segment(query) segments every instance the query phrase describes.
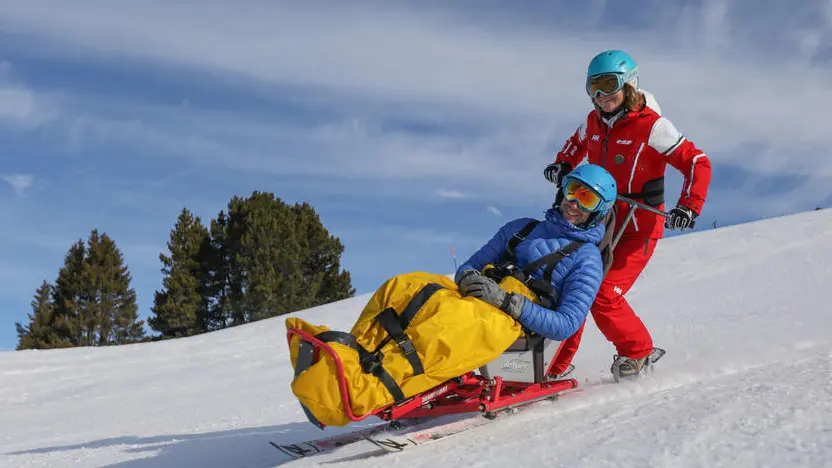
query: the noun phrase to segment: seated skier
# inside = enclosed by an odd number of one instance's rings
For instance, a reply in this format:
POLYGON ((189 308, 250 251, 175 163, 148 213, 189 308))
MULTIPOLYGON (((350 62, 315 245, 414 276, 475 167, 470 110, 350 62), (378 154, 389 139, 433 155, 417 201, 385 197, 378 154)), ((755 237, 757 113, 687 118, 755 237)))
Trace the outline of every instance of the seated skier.
MULTIPOLYGON (((587 317, 604 275, 604 264, 599 246, 606 233, 605 219, 616 201, 617 188, 615 180, 608 171, 597 165, 585 164, 577 167, 565 177, 554 204, 547 212, 543 221, 521 218, 508 222, 483 246, 458 268, 455 279, 462 295, 476 297, 500 309, 514 318, 527 330, 555 341, 562 341, 575 334, 587 317), (506 263, 509 271, 526 271, 529 277, 521 278, 529 284, 544 285, 535 290, 541 301, 537 304, 520 295, 508 293, 492 278, 491 269, 483 270, 489 265, 498 266, 500 271, 506 272, 506 263), (562 258, 551 272, 549 262, 559 250, 562 258)), ((564 369, 570 364, 558 362, 558 367, 564 369)))

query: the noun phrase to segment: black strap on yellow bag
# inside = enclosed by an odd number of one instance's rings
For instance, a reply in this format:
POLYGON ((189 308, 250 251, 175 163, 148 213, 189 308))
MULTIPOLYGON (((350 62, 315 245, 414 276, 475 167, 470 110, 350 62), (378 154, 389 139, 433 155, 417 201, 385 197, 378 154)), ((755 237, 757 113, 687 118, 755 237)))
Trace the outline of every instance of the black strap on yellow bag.
POLYGON ((395 310, 391 308, 387 308, 383 310, 376 316, 376 320, 382 325, 387 332, 389 336, 382 341, 373 353, 380 353, 380 349, 386 345, 391 339, 395 341, 412 366, 415 376, 424 373, 424 370, 413 343, 404 331, 406 329, 417 313, 436 291, 443 288, 441 285, 434 283, 429 283, 422 288, 410 301, 401 314, 396 314, 395 310))
MULTIPOLYGON (((407 399, 403 393, 399 385, 386 370, 381 363, 384 357, 381 349, 392 340, 398 344, 399 348, 412 366, 414 375, 424 374, 424 368, 414 345, 405 330, 420 310, 433 294, 444 287, 436 283, 429 283, 422 288, 409 302, 401 314, 397 314, 395 309, 388 307, 377 314, 376 319, 389 334, 372 352, 364 348, 351 333, 330 330, 318 334, 314 337, 326 343, 336 343, 349 347, 358 353, 362 371, 376 376, 392 396, 396 404, 402 403, 407 399)), ((298 375, 313 364, 314 348, 310 345, 305 347, 302 341, 294 374, 298 375)), ((314 418, 307 410, 307 417, 315 424, 314 418)))

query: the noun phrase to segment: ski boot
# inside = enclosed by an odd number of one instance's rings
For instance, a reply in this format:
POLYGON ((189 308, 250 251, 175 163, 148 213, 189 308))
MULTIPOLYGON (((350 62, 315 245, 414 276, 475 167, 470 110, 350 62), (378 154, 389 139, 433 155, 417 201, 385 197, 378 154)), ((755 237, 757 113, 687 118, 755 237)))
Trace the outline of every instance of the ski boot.
POLYGON ((651 366, 661 358, 665 354, 665 350, 654 347, 650 355, 639 359, 634 359, 624 356, 615 355, 611 370, 615 382, 619 382, 623 379, 631 380, 636 378, 644 371, 648 371, 652 370, 651 366))
POLYGON ((575 367, 573 364, 569 364, 566 370, 560 374, 547 373, 545 377, 544 376, 544 381, 550 381, 563 379, 574 371, 575 367))

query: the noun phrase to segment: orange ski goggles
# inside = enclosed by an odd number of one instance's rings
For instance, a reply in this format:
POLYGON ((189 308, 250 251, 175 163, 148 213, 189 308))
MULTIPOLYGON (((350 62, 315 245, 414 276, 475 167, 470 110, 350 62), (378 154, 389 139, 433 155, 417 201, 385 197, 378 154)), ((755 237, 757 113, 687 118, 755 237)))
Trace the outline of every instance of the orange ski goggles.
POLYGON ((604 74, 588 78, 586 83, 587 93, 593 98, 598 97, 598 95, 610 95, 615 93, 622 89, 624 85, 623 77, 619 74, 604 74))
POLYGON ((563 195, 566 200, 577 201, 580 209, 586 212, 595 212, 601 204, 602 200, 601 196, 596 192, 579 181, 572 179, 567 182, 563 188, 563 195))

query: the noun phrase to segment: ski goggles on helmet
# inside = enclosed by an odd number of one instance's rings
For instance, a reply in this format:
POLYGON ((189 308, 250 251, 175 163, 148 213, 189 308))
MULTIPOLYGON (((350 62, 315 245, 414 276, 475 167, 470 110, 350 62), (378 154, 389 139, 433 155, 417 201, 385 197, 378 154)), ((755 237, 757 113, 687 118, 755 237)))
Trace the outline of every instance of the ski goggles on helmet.
POLYGON ((587 78, 586 89, 590 97, 595 98, 601 95, 610 95, 615 93, 622 89, 625 83, 622 74, 603 74, 587 78))
POLYGON ((586 212, 594 212, 598 209, 602 202, 601 196, 592 189, 579 181, 574 179, 568 179, 564 185, 562 190, 565 199, 571 201, 576 201, 580 209, 586 212))

